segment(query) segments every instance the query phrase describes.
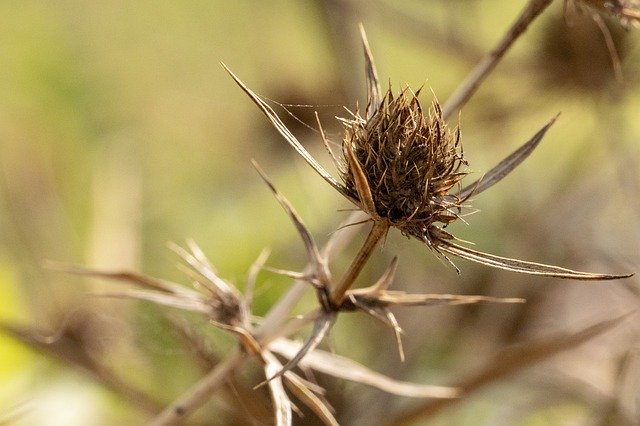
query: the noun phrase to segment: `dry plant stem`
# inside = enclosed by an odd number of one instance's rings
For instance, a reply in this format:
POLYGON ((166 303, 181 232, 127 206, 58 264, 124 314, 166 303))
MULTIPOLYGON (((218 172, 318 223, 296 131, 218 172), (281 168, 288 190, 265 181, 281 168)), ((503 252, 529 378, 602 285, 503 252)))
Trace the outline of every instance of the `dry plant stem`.
MULTIPOLYGON (((255 333, 256 338, 260 340, 263 344, 272 340, 272 336, 279 332, 279 329, 293 310, 299 301, 310 289, 309 284, 305 281, 297 281, 289 290, 269 311, 255 333)), ((330 253, 336 253, 342 251, 348 244, 358 233, 358 227, 346 225, 358 222, 366 217, 359 211, 351 214, 339 227, 340 230, 330 239, 322 250, 322 254, 324 258, 329 258, 330 253)))
MULTIPOLYGON (((79 346, 79 341, 62 331, 58 334, 46 336, 40 331, 23 328, 18 326, 0 323, 0 332, 5 333, 10 336, 34 349, 67 365, 77 367, 95 379, 103 386, 116 394, 123 400, 150 415, 158 412, 162 407, 161 403, 155 400, 145 393, 120 378, 111 368, 90 356, 86 348, 79 346)), ((0 421, 0 425, 6 424, 0 421)))
POLYGON ((478 64, 461 85, 445 104, 442 109, 442 114, 446 121, 453 113, 464 105, 475 92, 483 81, 495 67, 519 36, 523 34, 530 24, 538 16, 550 5, 553 0, 530 0, 530 1, 517 19, 504 36, 495 49, 488 53, 482 61, 478 64))
POLYGON ((276 304, 268 313, 254 334, 261 341, 270 340, 270 336, 274 334, 280 327, 300 300, 310 289, 309 283, 302 281, 296 281, 286 294, 279 299, 276 304))
POLYGON ((226 380, 228 375, 244 361, 246 353, 237 348, 226 356, 227 357, 212 370, 184 395, 175 401, 148 424, 154 426, 172 425, 181 423, 197 409, 205 403, 210 397, 226 380))
POLYGON ((367 262, 378 243, 386 234, 390 226, 386 221, 374 221, 374 224, 367 237, 363 245, 352 262, 345 274, 331 294, 329 299, 334 306, 339 306, 345 294, 353 284, 355 280, 367 262))
MULTIPOLYGON (((170 425, 183 421, 204 404, 220 386, 231 372, 238 367, 247 359, 241 349, 236 349, 225 357, 209 374, 204 377, 183 395, 177 399, 157 416, 150 424, 154 426, 170 425)), ((278 335, 281 327, 297 303, 310 288, 309 283, 300 281, 296 283, 278 302, 269 312, 255 334, 262 344, 266 344, 278 335)), ((335 253, 341 251, 353 238, 357 233, 357 227, 352 226, 343 229, 332 237, 323 249, 323 255, 328 256, 329 252, 335 253)), ((346 224, 360 221, 362 217, 360 212, 355 212, 343 223, 346 224)), ((300 327, 306 325, 308 321, 293 321, 300 327)))
POLYGON ((395 426, 411 424, 431 418, 445 408, 461 400, 466 396, 484 386, 505 378, 552 356, 580 345, 613 328, 635 312, 630 312, 619 317, 602 321, 573 333, 559 333, 520 344, 503 350, 487 363, 484 368, 477 373, 463 379, 454 386, 461 391, 460 399, 443 399, 426 401, 400 415, 386 424, 395 426))

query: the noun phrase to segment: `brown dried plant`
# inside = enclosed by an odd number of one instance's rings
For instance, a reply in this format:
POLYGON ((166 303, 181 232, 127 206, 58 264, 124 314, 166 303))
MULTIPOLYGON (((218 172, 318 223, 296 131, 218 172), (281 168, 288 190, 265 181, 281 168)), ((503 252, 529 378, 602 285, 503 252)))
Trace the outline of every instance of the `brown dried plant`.
POLYGON ((303 273, 278 271, 307 282, 316 289, 320 306, 311 335, 279 372, 269 379, 278 378, 303 361, 305 356, 314 351, 333 325, 340 311, 361 310, 383 321, 395 330, 401 355, 400 327, 388 307, 427 303, 437 299, 429 295, 410 295, 388 291, 396 269, 396 259, 377 283, 367 288, 350 290, 376 246, 392 227, 422 242, 455 267, 447 255, 452 255, 489 266, 521 273, 579 280, 610 280, 628 277, 632 274, 616 275, 576 271, 562 267, 502 257, 474 250, 452 242, 457 239, 443 228, 460 218, 468 200, 501 180, 526 159, 537 146, 556 118, 552 119, 529 140, 481 178, 462 188, 461 182, 467 174, 460 138, 460 129, 451 131, 443 119, 441 108, 435 99, 426 117, 419 101, 420 90, 413 92, 407 87, 394 97, 391 88, 382 96, 370 49, 364 31, 361 27, 365 58, 368 95, 365 117, 357 109, 347 118, 339 118, 345 128, 342 144, 342 158, 336 157, 318 119, 319 131, 325 146, 339 172, 342 183, 334 178, 313 158, 265 101, 247 86, 223 63, 224 68, 266 116, 283 137, 324 180, 366 214, 373 225, 365 242, 343 277, 334 282, 329 271, 327 259, 323 257, 293 208, 275 188, 255 162, 255 166, 294 222, 306 245, 311 271, 303 273))
MULTIPOLYGON (((372 386, 389 393, 416 398, 452 399, 465 395, 480 385, 583 342, 617 324, 619 319, 601 323, 568 337, 564 335, 505 352, 510 369, 489 369, 479 377, 473 377, 452 387, 415 384, 388 378, 350 359, 318 349, 341 313, 362 312, 387 325, 395 335, 401 360, 404 356, 401 341, 402 330, 391 308, 486 303, 524 303, 520 298, 497 298, 479 295, 415 294, 391 289, 398 263, 395 257, 381 277, 371 285, 354 288, 359 275, 384 237, 393 228, 425 245, 460 273, 450 257, 457 257, 491 267, 526 274, 580 280, 611 280, 629 277, 633 274, 608 274, 577 271, 563 267, 498 256, 470 248, 448 231, 447 226, 471 212, 471 199, 500 181, 517 167, 535 150, 557 117, 551 119, 527 141, 477 180, 463 186, 462 181, 468 176, 468 160, 464 157, 460 128, 451 129, 445 120, 467 100, 515 39, 537 15, 548 6, 550 0, 532 0, 509 34, 472 74, 470 78, 443 108, 434 97, 429 108, 423 109, 420 99, 421 91, 405 87, 395 95, 391 87, 383 94, 366 35, 361 27, 367 88, 367 102, 362 114, 357 107, 340 121, 344 128, 340 155, 335 154, 318 118, 318 127, 321 138, 338 171, 338 178, 333 177, 302 145, 266 101, 247 86, 223 63, 226 70, 294 150, 333 188, 365 215, 347 224, 372 223, 367 237, 342 276, 333 278, 329 263, 337 256, 335 246, 342 233, 335 233, 324 248, 319 247, 298 213, 255 161, 254 166, 294 225, 304 245, 308 263, 303 272, 264 268, 268 253, 264 251, 249 272, 244 294, 220 276, 195 243, 188 242, 189 250, 173 245, 194 288, 125 271, 99 271, 80 268, 62 268, 70 273, 127 282, 141 288, 102 292, 99 296, 138 299, 199 314, 212 325, 236 336, 238 345, 190 390, 160 412, 151 424, 158 425, 173 424, 183 421, 203 404, 245 361, 252 360, 262 368, 264 381, 270 392, 276 425, 290 425, 297 409, 291 395, 311 410, 326 424, 333 425, 338 423, 321 387, 291 370, 299 367, 372 386), (262 268, 283 274, 298 282, 261 320, 252 311, 253 287, 262 268), (312 287, 317 297, 317 306, 301 317, 288 318, 304 290, 312 287), (312 322, 312 331, 302 344, 290 337, 312 322)), ((66 348, 60 347, 55 354, 85 368, 100 370, 104 367, 93 362, 80 362, 67 355, 66 348)), ((417 407, 398 421, 415 418, 446 403, 417 407)), ((1 326, 25 342, 32 342, 34 332, 1 326)), ((123 395, 138 394, 126 385, 119 382, 111 387, 123 395)), ((618 8, 610 11, 629 17, 622 3, 612 2, 618 8)), ((145 401, 146 410, 153 411, 158 404, 154 401, 145 401)), ((30 343, 41 350, 47 350, 45 345, 30 343)))
MULTIPOLYGON (((344 156, 343 164, 337 160, 320 128, 326 146, 339 169, 343 183, 338 182, 313 158, 287 128, 269 105, 243 83, 223 64, 234 80, 249 96, 286 140, 328 183, 365 213, 374 224, 365 247, 375 245, 390 227, 398 228, 402 233, 420 240, 438 253, 446 253, 489 266, 529 274, 581 280, 602 280, 624 278, 630 274, 616 275, 575 271, 561 267, 496 256, 470 249, 452 242, 455 238, 442 228, 459 218, 465 201, 491 187, 510 173, 532 153, 556 119, 552 119, 528 141, 479 179, 463 188, 459 184, 467 173, 461 167, 467 163, 462 154, 459 129, 451 134, 443 120, 439 104, 435 100, 428 117, 424 117, 418 97, 420 91, 413 93, 407 88, 394 98, 390 90, 382 98, 376 71, 366 37, 362 31, 365 55, 368 96, 366 117, 361 117, 356 110, 351 119, 340 119, 347 126, 342 145, 344 156)), ((348 276, 349 280, 334 292, 331 299, 336 303, 351 285, 355 276, 348 276)), ((362 265, 358 263, 353 274, 357 275, 362 265)), ((363 256, 367 256, 372 252, 369 247, 363 256)))

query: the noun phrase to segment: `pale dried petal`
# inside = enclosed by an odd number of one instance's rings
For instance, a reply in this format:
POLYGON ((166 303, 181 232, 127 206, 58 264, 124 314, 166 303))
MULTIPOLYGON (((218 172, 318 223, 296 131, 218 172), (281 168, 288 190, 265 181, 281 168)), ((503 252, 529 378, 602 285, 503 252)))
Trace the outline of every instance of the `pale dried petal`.
MULTIPOLYGON (((392 394, 417 398, 456 398, 458 394, 458 388, 416 384, 402 381, 398 381, 371 370, 364 366, 347 358, 316 349, 307 354, 305 358, 300 361, 300 365, 339 378, 368 385, 392 394)), ((283 356, 290 358, 300 351, 303 344, 286 339, 278 339, 270 344, 269 349, 283 356)))

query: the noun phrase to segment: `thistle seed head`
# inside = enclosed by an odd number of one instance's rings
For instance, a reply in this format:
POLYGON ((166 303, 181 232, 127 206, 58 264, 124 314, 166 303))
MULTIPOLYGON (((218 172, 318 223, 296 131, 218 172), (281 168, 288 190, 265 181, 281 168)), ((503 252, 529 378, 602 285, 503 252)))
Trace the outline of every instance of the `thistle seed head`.
MULTIPOLYGON (((364 31, 361 26, 367 84, 367 105, 364 119, 357 111, 349 118, 341 120, 346 129, 342 146, 345 162, 340 162, 335 156, 318 120, 319 131, 330 155, 337 163, 343 183, 339 182, 318 163, 284 124, 272 108, 223 64, 233 79, 259 108, 292 148, 333 188, 368 214, 375 223, 356 258, 330 295, 333 308, 340 303, 378 242, 391 226, 397 228, 405 235, 417 238, 454 265, 447 256, 451 255, 492 267, 528 274, 580 280, 608 280, 628 277, 633 274, 613 275, 576 271, 561 267, 498 256, 459 245, 452 241, 454 237, 442 228, 459 218, 463 203, 472 195, 478 195, 499 182, 521 164, 536 148, 557 117, 553 118, 531 138, 473 183, 461 188, 460 182, 467 174, 458 129, 452 132, 446 127, 439 104, 435 100, 425 118, 416 93, 406 87, 395 99, 390 90, 382 96, 372 56, 364 31)), ((277 197, 289 213, 305 241, 310 259, 318 272, 314 285, 324 282, 330 277, 325 271, 326 264, 290 206, 276 193, 277 197)), ((325 315, 316 324, 312 344, 328 330, 333 317, 325 315)))
POLYGON ((396 98, 389 89, 376 109, 367 120, 356 113, 349 119, 341 119, 346 129, 343 141, 343 152, 347 161, 342 170, 342 178, 348 195, 359 201, 363 205, 367 205, 358 187, 358 178, 364 175, 370 193, 374 211, 367 211, 376 220, 384 220, 405 234, 427 241, 436 223, 447 225, 457 219, 463 200, 457 195, 448 193, 466 174, 459 129, 451 131, 443 120, 439 103, 434 100, 428 114, 424 115, 418 97, 420 90, 414 93, 407 86, 396 98))

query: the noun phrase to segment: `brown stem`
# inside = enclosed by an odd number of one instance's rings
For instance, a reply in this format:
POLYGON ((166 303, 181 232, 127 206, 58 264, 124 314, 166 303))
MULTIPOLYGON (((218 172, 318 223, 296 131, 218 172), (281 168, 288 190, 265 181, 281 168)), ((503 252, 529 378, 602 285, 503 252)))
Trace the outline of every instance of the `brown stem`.
MULTIPOLYGON (((185 421, 190 415, 204 404, 225 380, 230 373, 241 365, 248 358, 239 350, 235 350, 227 355, 219 364, 184 394, 177 399, 154 419, 150 424, 156 426, 176 424, 185 421)), ((276 337, 278 329, 282 326, 288 315, 309 287, 308 283, 300 282, 293 286, 291 290, 269 311, 263 323, 256 332, 256 336, 260 336, 262 344, 266 345, 272 337, 276 337)), ((346 247, 357 232, 356 227, 341 228, 340 232, 335 233, 323 249, 323 256, 329 257, 330 253, 336 254, 346 247)), ((353 214, 342 225, 358 222, 362 219, 361 211, 353 214)), ((303 320, 287 326, 292 333, 296 328, 304 326, 308 322, 303 320)))
POLYGON ((375 221, 363 245, 352 262, 349 268, 341 280, 331 294, 330 300, 333 305, 337 306, 341 303, 344 296, 347 291, 352 285, 359 274, 362 270, 380 240, 387 232, 389 228, 389 224, 383 221, 375 221))
MULTIPOLYGON (((300 300, 310 289, 309 283, 305 281, 297 281, 290 289, 268 312, 254 334, 258 338, 264 343, 270 339, 266 337, 278 332, 279 327, 284 323, 300 300)), ((322 250, 322 257, 328 259, 336 255, 347 247, 347 246, 359 232, 359 227, 351 226, 347 225, 359 222, 367 218, 361 211, 352 213, 338 228, 340 230, 333 234, 322 250)), ((310 272, 310 265, 306 265, 305 272, 310 272)))
POLYGON ((208 400, 215 390, 224 384, 229 374, 238 366, 242 363, 245 358, 246 353, 237 349, 231 353, 208 374, 204 377, 187 393, 170 405, 148 424, 155 426, 173 425, 181 423, 198 408, 208 400))
POLYGON ((444 119, 450 118, 451 114, 463 106, 475 92, 483 81, 495 67, 518 37, 522 35, 531 23, 550 5, 553 0, 530 0, 518 18, 505 34, 497 46, 483 58, 479 64, 475 67, 462 84, 444 105, 442 109, 444 119))

